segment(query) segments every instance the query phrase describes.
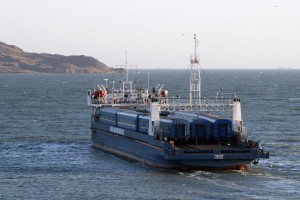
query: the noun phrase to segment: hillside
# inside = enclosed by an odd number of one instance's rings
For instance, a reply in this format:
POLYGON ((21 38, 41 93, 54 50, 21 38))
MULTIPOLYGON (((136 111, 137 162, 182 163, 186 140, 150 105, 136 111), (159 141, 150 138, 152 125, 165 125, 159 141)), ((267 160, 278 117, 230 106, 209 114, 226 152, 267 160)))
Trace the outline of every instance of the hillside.
POLYGON ((15 73, 96 73, 109 72, 114 70, 108 67, 104 64, 96 59, 92 57, 82 55, 78 56, 66 56, 54 54, 41 53, 43 54, 25 52, 20 48, 16 46, 12 45, 8 45, 0 41, 0 73, 12 72, 15 73))

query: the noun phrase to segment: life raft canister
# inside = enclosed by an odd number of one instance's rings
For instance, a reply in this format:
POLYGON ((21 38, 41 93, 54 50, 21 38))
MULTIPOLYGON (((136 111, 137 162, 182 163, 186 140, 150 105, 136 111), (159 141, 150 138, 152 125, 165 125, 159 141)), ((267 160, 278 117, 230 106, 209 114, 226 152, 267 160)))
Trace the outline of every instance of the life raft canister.
POLYGON ((98 98, 99 97, 104 97, 106 94, 107 93, 103 90, 98 90, 94 92, 94 96, 98 98))
POLYGON ((168 90, 162 90, 161 95, 162 97, 166 97, 168 94, 168 90))

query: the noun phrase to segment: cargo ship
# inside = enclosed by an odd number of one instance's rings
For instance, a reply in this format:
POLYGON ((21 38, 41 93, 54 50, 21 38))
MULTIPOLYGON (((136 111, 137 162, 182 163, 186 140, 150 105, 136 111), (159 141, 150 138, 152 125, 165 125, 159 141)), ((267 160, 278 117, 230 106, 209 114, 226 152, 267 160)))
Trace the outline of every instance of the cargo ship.
POLYGON ((87 104, 92 107, 91 124, 91 138, 93 147, 128 159, 132 159, 154 167, 170 169, 241 169, 250 164, 257 164, 260 158, 269 158, 269 153, 264 151, 259 142, 250 140, 242 119, 240 98, 235 95, 232 99, 213 99, 201 98, 201 82, 199 57, 196 52, 197 46, 197 38, 194 34, 195 46, 194 54, 190 58, 191 63, 189 99, 169 98, 168 90, 164 89, 164 85, 158 85, 152 89, 134 88, 133 81, 128 80, 128 66, 126 58, 124 65, 125 78, 120 83, 119 89, 115 89, 114 82, 112 82, 112 88, 100 84, 88 91, 87 104), (227 119, 211 113, 215 111, 232 111, 232 119, 227 119))

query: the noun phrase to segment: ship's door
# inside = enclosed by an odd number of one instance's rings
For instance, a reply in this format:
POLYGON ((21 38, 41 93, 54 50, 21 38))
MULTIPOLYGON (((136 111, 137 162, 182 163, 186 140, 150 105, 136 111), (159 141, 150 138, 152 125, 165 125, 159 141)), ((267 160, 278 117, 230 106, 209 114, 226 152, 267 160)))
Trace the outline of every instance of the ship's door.
POLYGON ((203 139, 204 137, 205 139, 205 134, 206 130, 205 129, 205 125, 203 124, 198 124, 197 127, 197 138, 203 139))
POLYGON ((210 131, 209 135, 210 139, 209 139, 212 143, 214 140, 214 130, 215 132, 214 128, 215 130, 213 123, 210 127, 210 131))
POLYGON ((227 136, 227 131, 228 133, 227 129, 227 125, 225 125, 223 124, 219 126, 219 131, 220 135, 219 136, 223 139, 225 139, 227 136))
POLYGON ((183 124, 178 124, 176 128, 177 128, 177 132, 176 130, 177 134, 176 136, 179 137, 184 137, 185 135, 185 125, 183 124))

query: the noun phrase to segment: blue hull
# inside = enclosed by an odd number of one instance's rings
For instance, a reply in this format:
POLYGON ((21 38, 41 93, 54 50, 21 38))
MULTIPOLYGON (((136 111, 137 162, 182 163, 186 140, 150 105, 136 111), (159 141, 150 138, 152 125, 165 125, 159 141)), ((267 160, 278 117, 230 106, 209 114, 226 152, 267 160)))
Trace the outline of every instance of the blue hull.
POLYGON ((157 141, 153 139, 153 136, 142 134, 138 132, 125 130, 124 135, 113 133, 109 131, 111 126, 97 123, 92 123, 92 141, 95 148, 115 154, 150 165, 155 167, 169 169, 235 169, 250 163, 256 159, 260 158, 261 156, 257 150, 248 150, 248 153, 242 152, 238 154, 221 154, 220 148, 215 147, 206 152, 202 153, 202 147, 198 147, 197 152, 183 150, 184 148, 177 150, 173 149, 162 141, 157 141))

